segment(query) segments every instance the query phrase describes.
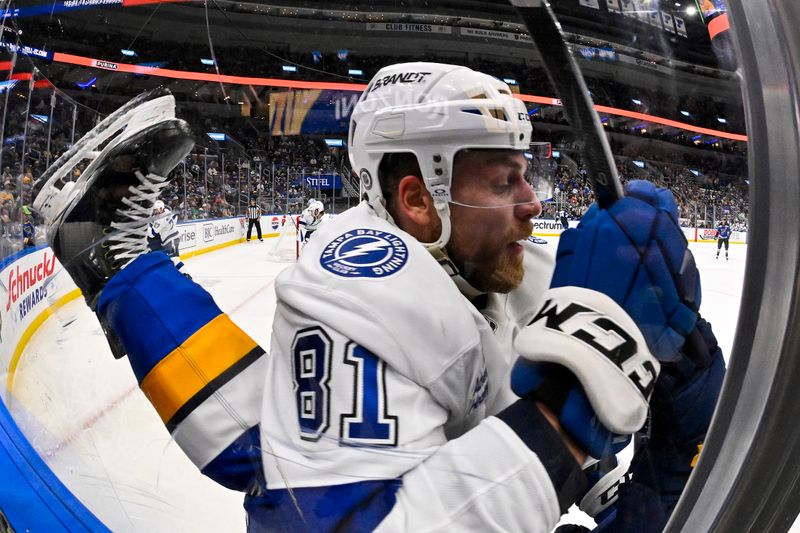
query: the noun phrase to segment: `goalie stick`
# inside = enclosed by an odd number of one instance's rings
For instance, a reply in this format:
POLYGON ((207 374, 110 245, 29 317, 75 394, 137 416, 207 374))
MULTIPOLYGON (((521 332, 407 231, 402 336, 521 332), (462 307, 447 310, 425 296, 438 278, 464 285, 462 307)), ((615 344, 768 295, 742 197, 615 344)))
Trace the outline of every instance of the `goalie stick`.
POLYGON ((559 24, 547 0, 509 0, 522 19, 541 56, 547 75, 563 105, 569 122, 581 147, 587 163, 588 175, 596 195, 598 205, 602 208, 607 208, 624 195, 607 139, 590 100, 587 87, 576 63, 562 36, 559 24))

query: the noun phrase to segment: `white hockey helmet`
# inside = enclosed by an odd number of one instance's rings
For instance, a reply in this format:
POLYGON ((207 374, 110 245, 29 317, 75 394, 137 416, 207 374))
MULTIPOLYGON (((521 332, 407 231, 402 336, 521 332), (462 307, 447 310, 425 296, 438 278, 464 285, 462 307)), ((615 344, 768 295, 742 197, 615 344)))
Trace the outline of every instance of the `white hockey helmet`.
POLYGON ((161 213, 165 210, 165 205, 163 201, 161 200, 156 200, 153 205, 153 213, 161 213))
POLYGON ((349 158, 353 170, 359 174, 362 192, 378 214, 390 221, 378 178, 378 169, 383 156, 388 153, 408 152, 416 155, 425 185, 432 196, 442 224, 442 231, 438 240, 427 245, 431 247, 443 247, 450 238, 449 206, 454 158, 460 150, 472 148, 528 150, 531 140, 532 126, 524 103, 514 97, 507 84, 489 75, 477 72, 463 66, 423 62, 389 65, 379 71, 362 94, 351 116, 349 136, 349 158))

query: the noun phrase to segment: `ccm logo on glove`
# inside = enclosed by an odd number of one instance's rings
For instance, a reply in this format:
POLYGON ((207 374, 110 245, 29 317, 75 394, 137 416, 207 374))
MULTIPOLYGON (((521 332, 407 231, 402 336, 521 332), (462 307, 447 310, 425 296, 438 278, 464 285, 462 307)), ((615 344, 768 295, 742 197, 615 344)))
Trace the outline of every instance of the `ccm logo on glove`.
POLYGON ((573 337, 599 352, 621 369, 641 392, 644 397, 648 398, 653 389, 658 372, 650 360, 644 360, 632 368, 625 364, 639 353, 639 345, 632 335, 622 326, 598 310, 573 302, 566 303, 562 302, 559 310, 559 302, 553 299, 548 299, 529 325, 545 320, 544 327, 573 337))

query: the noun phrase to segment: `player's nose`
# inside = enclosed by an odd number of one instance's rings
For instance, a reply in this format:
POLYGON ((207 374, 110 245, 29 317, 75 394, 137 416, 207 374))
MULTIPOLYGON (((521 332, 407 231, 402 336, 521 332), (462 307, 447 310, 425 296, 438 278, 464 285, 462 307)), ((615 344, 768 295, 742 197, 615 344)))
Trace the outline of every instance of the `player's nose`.
POLYGON ((521 219, 526 220, 537 217, 542 213, 542 204, 531 186, 527 186, 522 193, 522 197, 517 202, 516 216, 521 219))

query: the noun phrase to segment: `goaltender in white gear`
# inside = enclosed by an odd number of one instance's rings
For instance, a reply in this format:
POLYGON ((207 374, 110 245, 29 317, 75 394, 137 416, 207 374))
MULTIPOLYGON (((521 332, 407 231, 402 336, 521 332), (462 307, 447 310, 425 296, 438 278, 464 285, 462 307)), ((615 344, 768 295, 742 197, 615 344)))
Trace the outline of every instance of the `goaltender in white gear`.
MULTIPOLYGON (((564 510, 579 497, 586 483, 579 465, 585 458, 532 399, 518 399, 509 388, 509 372, 517 356, 513 341, 539 311, 554 265, 544 248, 527 241, 541 206, 526 175, 523 153, 530 145, 531 127, 525 107, 502 82, 464 67, 429 63, 409 63, 383 68, 366 88, 351 118, 349 146, 352 167, 358 174, 367 200, 319 229, 295 266, 284 271, 276 281, 277 302, 260 428, 266 484, 258 505, 248 505, 250 528, 405 531, 551 531, 564 510), (408 154, 413 154, 417 171, 399 171, 396 182, 384 191, 381 177, 408 154)), ((612 421, 618 420, 612 404, 594 407, 612 421)), ((631 410, 618 416, 629 426, 640 426, 644 419, 630 421, 631 410)), ((575 357, 600 357, 585 347, 576 347, 575 357)), ((609 372, 609 380, 626 381, 623 372, 609 372)))

